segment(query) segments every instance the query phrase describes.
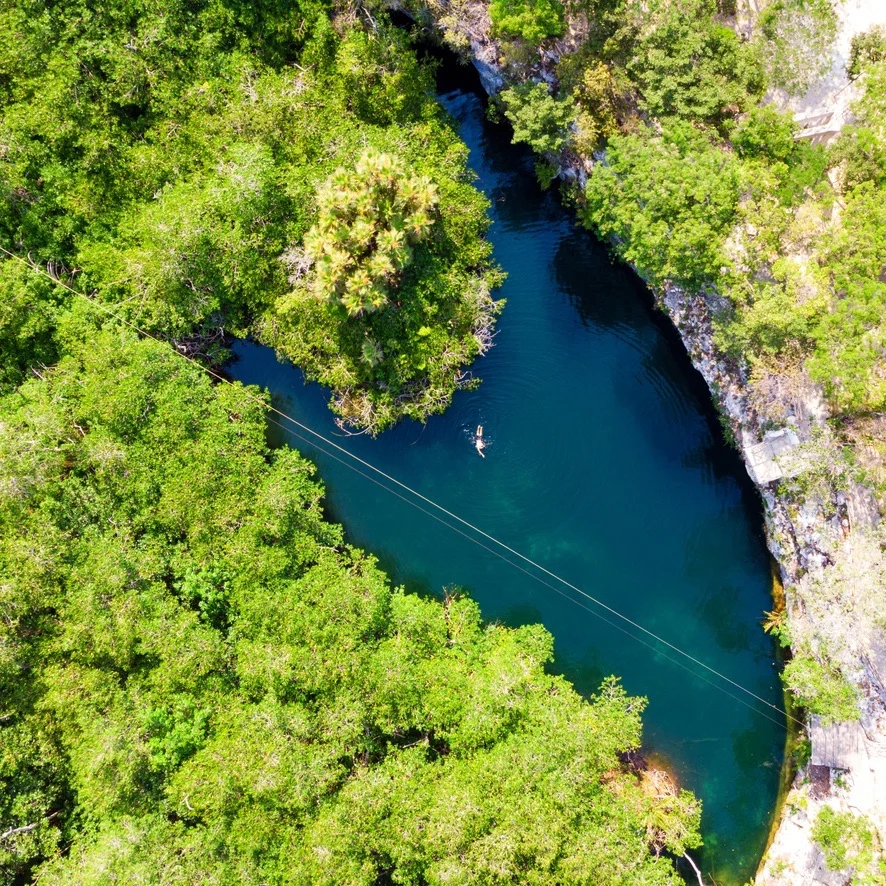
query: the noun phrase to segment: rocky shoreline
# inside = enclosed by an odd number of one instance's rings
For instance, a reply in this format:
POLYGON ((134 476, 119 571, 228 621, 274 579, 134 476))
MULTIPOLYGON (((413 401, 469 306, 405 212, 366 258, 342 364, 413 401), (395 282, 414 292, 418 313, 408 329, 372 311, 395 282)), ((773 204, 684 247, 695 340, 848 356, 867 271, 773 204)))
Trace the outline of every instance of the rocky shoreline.
MULTIPOLYGON (((778 487, 775 481, 760 483, 750 455, 767 434, 745 393, 742 368, 729 364, 717 352, 713 340, 709 296, 691 295, 674 288, 665 292, 659 303, 677 328, 695 368, 703 375, 720 414, 726 417, 736 444, 765 505, 766 542, 779 568, 788 623, 794 627, 807 616, 793 589, 802 576, 829 567, 835 546, 854 528, 873 525, 879 518, 876 502, 868 488, 854 483, 847 492, 834 492, 830 500, 805 500, 778 487)), ((797 770, 774 823, 771 839, 756 876, 756 886, 842 886, 850 881, 845 872, 829 871, 820 848, 812 840, 812 824, 823 805, 879 818, 876 785, 886 787, 886 694, 880 673, 867 673, 865 711, 860 723, 847 727, 855 750, 850 757, 826 759, 834 729, 824 727, 812 717, 806 726, 810 756, 797 770)))
MULTIPOLYGON (((803 469, 790 459, 815 433, 827 434, 827 410, 819 391, 808 391, 804 401, 785 404, 786 426, 774 430, 758 414, 749 398, 746 369, 718 352, 714 340, 712 317, 718 299, 714 292, 688 293, 675 286, 656 294, 656 303, 676 327, 695 368, 700 372, 764 502, 767 544, 778 566, 788 624, 793 627, 806 620, 807 630, 815 627, 796 591, 799 580, 831 565, 837 545, 857 528, 875 525, 880 518, 876 500, 868 488, 853 482, 845 490, 807 496, 777 481, 803 469)), ((771 839, 755 879, 756 886, 842 886, 851 882, 851 872, 829 871, 822 852, 812 838, 812 823, 822 806, 869 816, 884 834, 886 807, 886 650, 873 651, 862 664, 860 686, 864 708, 860 723, 826 728, 812 716, 806 725, 810 754, 800 763, 774 821, 771 839)), ((497 44, 490 36, 486 7, 478 3, 454 30, 436 16, 424 22, 475 66, 485 91, 492 97, 509 84, 497 44)), ((555 83, 554 68, 561 55, 575 47, 582 34, 570 33, 540 53, 531 76, 555 83)), ((549 158, 556 166, 560 180, 583 184, 594 161, 569 153, 549 158)))

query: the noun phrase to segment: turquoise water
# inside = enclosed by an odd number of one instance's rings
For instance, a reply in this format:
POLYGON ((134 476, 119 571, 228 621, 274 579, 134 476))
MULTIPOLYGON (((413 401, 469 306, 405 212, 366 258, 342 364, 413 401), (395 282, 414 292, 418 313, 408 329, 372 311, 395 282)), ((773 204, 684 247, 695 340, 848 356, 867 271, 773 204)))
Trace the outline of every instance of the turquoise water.
MULTIPOLYGON (((737 457, 722 440, 707 394, 671 329, 653 313, 650 295, 631 271, 611 263, 603 247, 577 228, 556 197, 538 190, 529 155, 510 145, 507 129, 487 123, 479 96, 467 89, 448 92, 441 99, 458 123, 482 188, 492 199, 494 256, 510 275, 500 294, 508 300, 493 350, 472 368, 484 380, 479 390, 459 393, 450 409, 425 425, 405 422, 377 439, 337 436, 323 388, 305 383, 295 368, 278 363, 269 349, 239 342, 230 372, 236 379, 269 387, 279 408, 578 586, 772 703, 780 703, 774 647, 759 627, 763 611, 771 607, 769 566, 758 505, 737 457), (484 460, 472 449, 471 435, 482 423, 490 443, 484 460)), ((648 696, 644 748, 666 759, 682 782, 704 800, 702 865, 721 884, 741 884, 753 875, 763 849, 776 797, 784 740, 784 726, 749 708, 738 690, 685 661, 702 678, 667 659, 676 654, 643 636, 652 649, 597 617, 597 607, 561 585, 556 593, 295 436, 271 430, 318 462, 331 516, 343 523, 351 541, 376 553, 395 580, 426 594, 459 585, 479 600, 485 617, 514 625, 541 621, 555 637, 556 666, 582 693, 591 693, 605 674, 619 674, 630 693, 648 696)))

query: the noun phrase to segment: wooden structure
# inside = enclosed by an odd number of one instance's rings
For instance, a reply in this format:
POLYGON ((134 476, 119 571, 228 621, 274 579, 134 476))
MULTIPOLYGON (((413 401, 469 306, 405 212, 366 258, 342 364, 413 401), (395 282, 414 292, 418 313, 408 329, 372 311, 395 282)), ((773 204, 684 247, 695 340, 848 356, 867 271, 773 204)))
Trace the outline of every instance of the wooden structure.
POLYGON ((789 428, 783 428, 779 430, 767 432, 761 442, 746 448, 745 453, 749 473, 758 485, 764 485, 782 478, 794 476, 802 470, 801 460, 797 458, 794 451, 800 444, 795 432, 789 428))

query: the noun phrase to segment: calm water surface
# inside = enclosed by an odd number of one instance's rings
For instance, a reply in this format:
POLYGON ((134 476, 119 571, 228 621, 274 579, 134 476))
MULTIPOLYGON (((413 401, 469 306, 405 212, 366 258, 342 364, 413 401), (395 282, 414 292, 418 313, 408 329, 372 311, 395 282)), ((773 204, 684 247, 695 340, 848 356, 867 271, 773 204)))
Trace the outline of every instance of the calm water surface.
MULTIPOLYGON (((446 413, 422 425, 406 422, 376 439, 335 437, 335 441, 775 704, 780 700, 773 645, 760 630, 761 614, 771 606, 769 565, 762 536, 762 520, 740 463, 722 441, 704 388, 673 333, 652 312, 649 294, 629 270, 611 263, 603 247, 577 228, 556 197, 538 190, 530 156, 509 144, 509 132, 485 122, 482 100, 471 90, 454 90, 441 97, 471 149, 471 164, 492 201, 494 255, 510 276, 499 294, 507 299, 494 349, 473 368, 484 381, 477 391, 460 393, 446 413), (472 449, 471 434, 482 423, 490 442, 485 460, 472 449)), ((351 541, 378 554, 395 581, 431 594, 453 585, 465 588, 480 602, 485 618, 514 625, 541 621, 555 637, 556 667, 583 693, 592 693, 604 675, 618 673, 630 693, 647 696, 644 747, 668 760, 682 782, 704 800, 702 865, 721 884, 741 884, 752 876, 764 846, 777 791, 784 739, 783 726, 748 708, 734 688, 694 667, 695 674, 667 659, 675 654, 645 637, 645 646, 570 599, 600 610, 563 587, 561 596, 294 436, 284 439, 319 463, 331 514, 345 525, 351 541)), ((336 433, 324 389, 305 385, 297 369, 277 363, 271 350, 240 342, 232 376, 271 389, 278 406, 329 437, 336 433)))

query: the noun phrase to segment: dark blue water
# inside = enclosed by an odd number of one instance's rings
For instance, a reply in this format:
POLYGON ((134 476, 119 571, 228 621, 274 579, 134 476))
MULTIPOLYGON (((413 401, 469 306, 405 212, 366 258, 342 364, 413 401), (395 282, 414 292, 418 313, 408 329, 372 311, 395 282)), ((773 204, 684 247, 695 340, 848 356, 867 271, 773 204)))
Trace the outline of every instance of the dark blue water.
MULTIPOLYGON (((494 256, 510 275, 500 294, 508 299, 494 349, 473 368, 484 381, 477 391, 460 393, 447 413, 422 425, 406 422, 376 439, 337 436, 324 389, 304 384, 297 369, 277 363, 271 350, 241 342, 232 376, 271 389, 278 407, 576 585, 774 704, 780 703, 774 648, 760 628, 761 614, 770 607, 770 574, 759 511, 738 460, 721 439, 705 390, 672 332, 653 315, 650 296, 630 270, 612 264, 603 248, 575 226, 556 197, 538 190, 529 155, 510 145, 508 131, 485 122, 482 102, 472 91, 453 91, 441 99, 458 122, 481 187, 492 199, 494 256), (484 460, 472 448, 471 434, 482 423, 490 443, 484 460)), ((457 585, 477 598, 486 618, 514 625, 541 621, 555 636, 556 664, 583 694, 593 692, 603 675, 618 673, 631 693, 648 696, 644 747, 667 760, 682 782, 704 800, 702 866, 721 884, 741 884, 753 875, 764 845, 776 797, 784 740, 783 725, 751 710, 735 688, 690 665, 703 679, 665 658, 673 651, 643 645, 594 615, 595 605, 560 586, 577 604, 529 577, 298 438, 275 430, 281 438, 318 462, 332 516, 344 524, 351 541, 377 554, 396 582, 430 594, 457 585)))

